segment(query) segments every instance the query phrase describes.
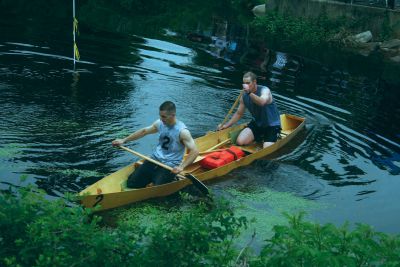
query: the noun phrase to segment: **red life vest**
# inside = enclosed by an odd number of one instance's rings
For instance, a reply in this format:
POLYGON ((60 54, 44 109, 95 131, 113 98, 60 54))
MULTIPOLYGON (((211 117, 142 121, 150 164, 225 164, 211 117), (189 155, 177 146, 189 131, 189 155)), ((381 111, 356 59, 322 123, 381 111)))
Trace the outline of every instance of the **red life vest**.
POLYGON ((205 158, 200 161, 200 165, 204 168, 208 169, 212 169, 220 167, 240 158, 242 158, 245 154, 241 149, 235 146, 231 146, 231 147, 223 151, 215 152, 208 154, 205 158))

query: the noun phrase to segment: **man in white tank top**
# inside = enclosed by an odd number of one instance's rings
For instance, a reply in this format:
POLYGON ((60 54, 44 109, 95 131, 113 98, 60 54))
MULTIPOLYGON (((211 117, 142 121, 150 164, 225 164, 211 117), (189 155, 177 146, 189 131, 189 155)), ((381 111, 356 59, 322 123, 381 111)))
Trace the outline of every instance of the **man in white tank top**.
POLYGON ((127 185, 130 188, 141 188, 150 183, 158 185, 173 181, 174 177, 195 160, 198 155, 198 150, 192 137, 189 131, 183 123, 176 119, 176 106, 172 101, 167 101, 160 105, 159 111, 160 119, 156 120, 152 125, 141 129, 122 139, 115 139, 111 145, 118 146, 130 141, 136 140, 146 135, 150 134, 159 133, 159 142, 151 157, 152 158, 165 164, 173 168, 172 172, 148 161, 146 161, 133 172, 128 178, 127 185), (185 149, 189 152, 187 157, 182 161, 185 149))

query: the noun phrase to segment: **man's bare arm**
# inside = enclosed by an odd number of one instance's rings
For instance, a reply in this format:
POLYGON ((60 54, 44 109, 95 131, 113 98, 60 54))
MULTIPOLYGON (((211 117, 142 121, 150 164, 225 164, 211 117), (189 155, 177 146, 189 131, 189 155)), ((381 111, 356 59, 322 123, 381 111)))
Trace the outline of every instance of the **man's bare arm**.
POLYGON ((136 131, 125 138, 121 139, 115 139, 112 143, 112 145, 117 146, 119 146, 127 142, 139 139, 149 134, 152 134, 157 132, 157 126, 159 122, 158 120, 149 126, 136 131))
POLYGON ((177 173, 181 172, 181 171, 194 162, 194 161, 197 157, 199 153, 199 152, 195 143, 190 133, 187 129, 183 129, 180 134, 180 138, 182 143, 184 144, 188 152, 188 154, 184 161, 178 166, 174 167, 172 171, 172 172, 177 173))
POLYGON ((257 94, 251 93, 249 96, 251 100, 252 101, 256 104, 260 106, 263 106, 271 103, 272 101, 272 96, 271 92, 269 88, 265 87, 261 92, 261 95, 259 96, 255 95, 257 94))
POLYGON ((225 124, 220 126, 218 129, 221 130, 229 127, 236 123, 236 122, 240 120, 240 119, 243 115, 245 111, 245 106, 243 101, 243 97, 242 99, 241 97, 239 106, 237 110, 230 120, 225 124))

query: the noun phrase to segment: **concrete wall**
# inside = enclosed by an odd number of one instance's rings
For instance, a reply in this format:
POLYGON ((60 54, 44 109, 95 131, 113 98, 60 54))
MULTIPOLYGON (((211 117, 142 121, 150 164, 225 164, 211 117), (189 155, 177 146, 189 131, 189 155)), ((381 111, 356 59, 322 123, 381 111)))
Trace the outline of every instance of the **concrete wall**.
POLYGON ((266 0, 265 10, 276 10, 278 13, 301 17, 316 17, 322 14, 326 14, 330 18, 336 18, 343 17, 354 22, 358 25, 358 32, 361 32, 369 30, 373 33, 374 40, 379 40, 379 36, 384 32, 384 27, 390 26, 393 30, 391 38, 400 38, 400 10, 391 10, 383 8, 379 8, 357 5, 353 5, 335 1, 313 0, 266 0))

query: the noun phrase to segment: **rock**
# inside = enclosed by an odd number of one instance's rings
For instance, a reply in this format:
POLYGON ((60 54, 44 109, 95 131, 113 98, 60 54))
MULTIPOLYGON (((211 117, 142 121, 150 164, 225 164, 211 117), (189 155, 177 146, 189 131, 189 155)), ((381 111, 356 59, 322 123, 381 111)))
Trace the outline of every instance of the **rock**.
POLYGON ((396 63, 400 63, 400 55, 390 58, 391 61, 396 63))
POLYGON ((356 35, 352 36, 353 41, 360 43, 366 43, 372 40, 372 35, 371 31, 367 31, 360 33, 356 35))
POLYGON ((392 49, 400 47, 400 40, 398 39, 391 39, 393 40, 386 41, 381 44, 381 48, 384 49, 392 49))
POLYGON ((357 44, 357 46, 363 49, 365 49, 373 51, 378 50, 381 44, 381 42, 371 42, 367 43, 363 43, 357 44))
POLYGON ((261 5, 259 5, 255 6, 252 10, 253 14, 257 17, 261 17, 265 15, 265 4, 261 5))
POLYGON ((368 57, 371 53, 371 51, 367 50, 360 50, 359 49, 358 54, 363 56, 365 57, 368 57))
POLYGON ((373 52, 377 51, 379 48, 380 43, 378 42, 371 42, 369 43, 359 43, 355 46, 353 48, 354 51, 359 54, 363 56, 368 56, 373 52))

